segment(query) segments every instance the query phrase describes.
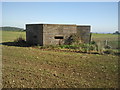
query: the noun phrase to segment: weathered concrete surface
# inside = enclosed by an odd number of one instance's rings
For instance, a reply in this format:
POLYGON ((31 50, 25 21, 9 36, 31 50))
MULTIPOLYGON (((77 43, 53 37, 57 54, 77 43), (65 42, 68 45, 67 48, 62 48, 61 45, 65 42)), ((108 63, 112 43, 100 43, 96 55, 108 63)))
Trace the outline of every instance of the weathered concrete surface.
POLYGON ((38 45, 36 44, 43 45, 57 45, 64 44, 66 39, 70 37, 71 34, 77 34, 79 35, 82 42, 85 43, 89 43, 90 39, 90 26, 81 26, 73 25, 57 24, 27 24, 26 27, 26 40, 28 43, 38 45))
POLYGON ((76 26, 74 25, 62 25, 56 24, 58 25, 54 24, 45 24, 43 27, 43 44, 46 45, 55 45, 64 43, 64 39, 70 35, 70 34, 75 33, 76 33, 76 26), (54 38, 57 37, 59 38, 59 36, 63 37, 63 39, 56 39, 54 38))
POLYGON ((77 26, 77 34, 79 34, 81 38, 81 41, 84 43, 89 43, 91 39, 90 34, 90 26, 77 26))

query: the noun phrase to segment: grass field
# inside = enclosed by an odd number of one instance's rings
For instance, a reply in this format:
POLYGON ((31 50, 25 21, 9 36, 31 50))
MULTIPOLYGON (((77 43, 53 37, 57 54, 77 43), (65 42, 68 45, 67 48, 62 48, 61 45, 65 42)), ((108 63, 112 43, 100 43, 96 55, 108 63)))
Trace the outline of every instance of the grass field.
MULTIPOLYGON (((1 45, 2 49, 2 56, 3 70, 2 68, 3 77, 2 75, 3 81, 3 87, 6 88, 117 88, 118 86, 118 56, 114 55, 106 55, 92 54, 78 53, 70 52, 46 51, 31 47, 21 47, 11 46, 1 45)), ((25 32, 13 32, 3 31, 2 36, 3 38, 3 42, 13 42, 17 37, 22 36, 25 38, 25 32)), ((106 39, 107 35, 93 35, 94 39, 100 37, 99 40, 101 40, 101 37, 106 39)), ((115 40, 116 36, 112 35, 114 36, 111 36, 111 40, 115 40)))
POLYGON ((118 43, 120 43, 119 38, 118 40, 118 35, 112 34, 97 34, 93 33, 92 36, 92 40, 97 41, 95 42, 100 42, 101 44, 105 44, 106 39, 107 41, 108 46, 109 45, 114 49, 118 48, 118 43))
POLYGON ((21 32, 11 31, 2 31, 2 42, 12 42, 19 37, 23 37, 25 40, 26 36, 25 38, 26 33, 25 32, 21 32))

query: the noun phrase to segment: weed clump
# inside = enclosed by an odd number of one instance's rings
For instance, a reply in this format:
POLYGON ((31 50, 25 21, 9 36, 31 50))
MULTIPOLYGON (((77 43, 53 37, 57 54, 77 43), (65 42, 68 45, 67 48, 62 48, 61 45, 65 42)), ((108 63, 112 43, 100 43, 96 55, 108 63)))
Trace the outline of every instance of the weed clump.
POLYGON ((26 42, 24 38, 20 37, 19 37, 15 40, 14 41, 14 42, 21 43, 25 43, 26 42))
POLYGON ((83 43, 83 42, 78 34, 71 34, 70 36, 66 38, 64 44, 67 45, 78 45, 82 43, 83 43))
POLYGON ((25 40, 24 38, 20 37, 18 37, 18 38, 14 40, 15 47, 16 46, 20 46, 20 47, 24 46, 28 46, 28 45, 25 40))

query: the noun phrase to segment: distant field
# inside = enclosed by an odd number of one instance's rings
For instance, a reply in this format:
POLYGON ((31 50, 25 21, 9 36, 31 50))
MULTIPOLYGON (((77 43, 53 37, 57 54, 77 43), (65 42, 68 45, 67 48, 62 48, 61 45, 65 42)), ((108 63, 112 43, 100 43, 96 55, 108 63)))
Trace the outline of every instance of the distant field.
POLYGON ((118 40, 118 35, 112 34, 92 34, 92 40, 97 41, 95 42, 100 42, 101 44, 105 44, 106 39, 108 44, 109 45, 114 49, 118 48, 118 43, 120 43, 120 40, 118 40))
POLYGON ((27 38, 26 37, 26 33, 25 32, 21 32, 11 31, 2 31, 2 42, 12 42, 13 41, 19 37, 27 38))
MULTIPOLYGON (((71 52, 45 51, 31 47, 21 47, 9 46, 1 45, 2 49, 3 47, 2 53, 3 53, 2 57, 3 67, 2 71, 3 73, 3 87, 6 88, 117 88, 118 86, 118 56, 114 55, 109 55, 89 54, 77 53, 71 52)), ((25 38, 25 32, 15 32, 3 31, 2 36, 3 42, 13 42, 17 37, 21 36, 25 38)), ((107 35, 99 35, 93 34, 93 38, 97 40, 98 42, 98 37, 103 39, 106 39, 107 35)), ((116 36, 111 36, 111 35, 107 37, 116 38, 116 36)), ((114 40, 116 39, 112 39, 110 40, 114 40)))
POLYGON ((97 34, 93 33, 92 36, 92 40, 98 41, 102 41, 106 40, 111 41, 118 41, 118 35, 114 34, 97 34))

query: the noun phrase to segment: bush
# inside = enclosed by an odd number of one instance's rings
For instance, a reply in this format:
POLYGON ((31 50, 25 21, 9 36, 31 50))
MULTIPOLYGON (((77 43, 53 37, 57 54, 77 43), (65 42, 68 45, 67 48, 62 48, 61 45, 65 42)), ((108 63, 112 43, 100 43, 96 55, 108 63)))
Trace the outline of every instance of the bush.
POLYGON ((95 41, 91 41, 90 44, 92 44, 96 45, 97 43, 95 41))
POLYGON ((14 42, 21 43, 26 43, 25 39, 21 37, 20 37, 15 40, 14 41, 14 42))
POLYGON ((20 37, 18 37, 15 41, 14 39, 14 44, 15 46, 26 47, 31 46, 27 44, 24 38, 20 37))
POLYGON ((96 52, 96 47, 97 49, 96 45, 90 45, 89 48, 89 50, 93 50, 91 51, 95 50, 96 52))
POLYGON ((66 38, 64 44, 67 45, 78 45, 82 43, 82 42, 79 35, 77 34, 71 34, 70 36, 66 38))

